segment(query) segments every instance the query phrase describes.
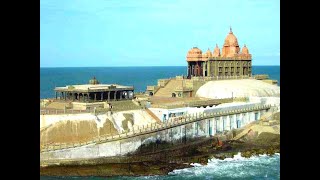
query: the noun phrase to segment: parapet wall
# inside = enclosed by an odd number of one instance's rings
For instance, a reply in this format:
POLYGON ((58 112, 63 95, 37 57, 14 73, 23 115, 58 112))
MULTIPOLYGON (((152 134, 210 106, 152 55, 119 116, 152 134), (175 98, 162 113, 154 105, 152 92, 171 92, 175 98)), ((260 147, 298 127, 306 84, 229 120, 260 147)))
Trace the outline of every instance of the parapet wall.
POLYGON ((106 107, 106 102, 102 102, 90 103, 72 102, 72 108, 75 110, 88 110, 96 108, 102 108, 106 107))

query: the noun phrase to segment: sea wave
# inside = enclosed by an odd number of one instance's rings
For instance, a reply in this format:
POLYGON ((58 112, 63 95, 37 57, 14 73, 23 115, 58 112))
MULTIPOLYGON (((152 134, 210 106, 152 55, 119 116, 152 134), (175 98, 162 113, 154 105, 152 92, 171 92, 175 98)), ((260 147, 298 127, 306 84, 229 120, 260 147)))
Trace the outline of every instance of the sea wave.
POLYGON ((239 153, 233 157, 235 158, 227 158, 223 160, 217 159, 210 159, 207 165, 203 166, 195 166, 190 168, 175 170, 168 175, 166 179, 176 179, 174 178, 170 178, 170 176, 188 179, 198 178, 203 179, 255 179, 259 178, 268 179, 280 179, 280 154, 278 153, 272 156, 265 155, 254 156, 247 158, 242 157, 240 153, 239 153))

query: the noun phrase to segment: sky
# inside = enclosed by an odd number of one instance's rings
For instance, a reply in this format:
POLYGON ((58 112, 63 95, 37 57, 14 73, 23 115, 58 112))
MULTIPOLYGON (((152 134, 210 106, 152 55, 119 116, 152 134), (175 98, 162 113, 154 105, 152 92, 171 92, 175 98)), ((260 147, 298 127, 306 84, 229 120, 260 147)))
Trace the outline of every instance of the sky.
POLYGON ((128 66, 187 66, 186 57, 188 50, 195 46, 205 52, 208 48, 212 51, 217 43, 221 48, 231 26, 234 34, 237 38, 241 49, 245 43, 253 57, 252 65, 280 65, 280 0, 274 0, 173 0, 55 0, 40 0, 40 67, 105 67, 128 66))

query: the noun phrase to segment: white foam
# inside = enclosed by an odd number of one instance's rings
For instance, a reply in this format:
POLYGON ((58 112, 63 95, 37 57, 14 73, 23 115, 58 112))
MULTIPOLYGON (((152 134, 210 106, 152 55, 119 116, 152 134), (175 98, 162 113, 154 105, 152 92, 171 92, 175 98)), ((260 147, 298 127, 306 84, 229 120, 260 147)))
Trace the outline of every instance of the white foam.
POLYGON ((199 167, 204 166, 198 163, 191 163, 190 165, 194 166, 195 167, 199 167))
POLYGON ((184 177, 193 178, 199 177, 202 179, 206 179, 207 177, 220 179, 223 178, 234 178, 251 179, 254 177, 265 178, 263 177, 274 178, 278 178, 280 172, 280 168, 278 167, 279 163, 279 153, 275 156, 269 156, 265 155, 255 156, 248 158, 241 157, 241 153, 237 153, 233 158, 227 158, 223 160, 217 159, 209 159, 207 165, 201 165, 197 163, 193 163, 194 167, 176 170, 175 170, 168 175, 177 175, 182 178, 184 177), (272 166, 272 168, 269 167, 272 166))

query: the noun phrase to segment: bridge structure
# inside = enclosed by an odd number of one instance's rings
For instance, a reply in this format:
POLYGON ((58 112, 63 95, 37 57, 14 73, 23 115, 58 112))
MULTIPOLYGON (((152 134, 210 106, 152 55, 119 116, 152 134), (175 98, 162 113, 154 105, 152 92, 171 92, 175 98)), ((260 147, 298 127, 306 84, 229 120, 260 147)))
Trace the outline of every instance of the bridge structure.
MULTIPOLYGON (((145 138, 156 134, 160 134, 168 141, 172 141, 176 140, 180 141, 184 138, 190 137, 211 136, 235 129, 243 127, 251 122, 259 120, 261 116, 267 112, 272 108, 278 106, 268 104, 270 105, 256 105, 251 107, 234 109, 232 110, 209 113, 200 112, 200 113, 188 114, 180 117, 172 118, 162 124, 156 123, 149 124, 145 126, 141 126, 130 131, 116 135, 106 136, 99 136, 84 142, 76 142, 67 144, 63 143, 48 144, 40 147, 40 155, 46 153, 70 150, 77 148, 92 146, 97 146, 110 143, 120 142, 120 154, 123 154, 124 152, 121 153, 121 141, 125 140, 130 143, 141 137, 145 138), (167 133, 169 129, 171 133, 167 133), (172 132, 173 130, 177 133, 172 132)), ((157 137, 153 137, 153 139, 157 139, 157 137)), ((142 143, 140 139, 140 145, 142 143)))

